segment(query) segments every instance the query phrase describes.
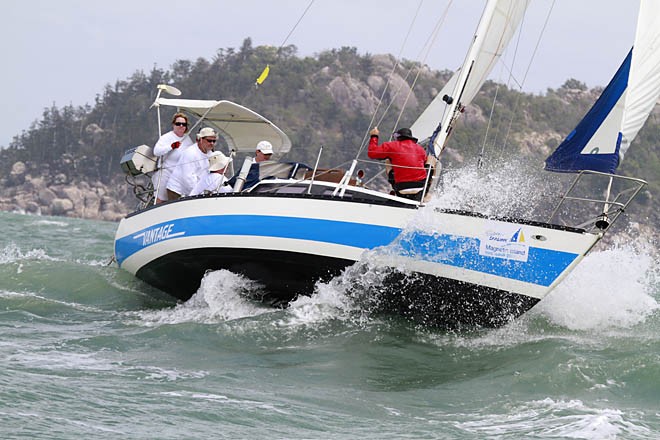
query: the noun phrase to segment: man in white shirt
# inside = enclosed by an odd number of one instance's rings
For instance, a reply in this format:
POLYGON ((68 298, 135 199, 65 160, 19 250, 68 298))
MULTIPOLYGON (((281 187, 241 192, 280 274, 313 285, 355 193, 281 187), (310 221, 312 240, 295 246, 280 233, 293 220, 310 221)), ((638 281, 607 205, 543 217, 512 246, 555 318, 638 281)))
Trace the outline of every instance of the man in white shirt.
POLYGON ((211 127, 206 127, 201 129, 197 135, 197 142, 196 146, 192 146, 183 151, 179 160, 174 170, 167 183, 168 200, 175 200, 183 196, 189 195, 197 183, 208 171, 208 157, 213 150, 214 146, 217 141, 217 134, 211 127))
POLYGON ((223 193, 232 192, 233 190, 231 186, 225 184, 228 180, 225 175, 226 169, 230 162, 229 158, 225 156, 222 152, 214 151, 209 155, 209 171, 196 185, 190 194, 192 196, 207 193, 223 193))

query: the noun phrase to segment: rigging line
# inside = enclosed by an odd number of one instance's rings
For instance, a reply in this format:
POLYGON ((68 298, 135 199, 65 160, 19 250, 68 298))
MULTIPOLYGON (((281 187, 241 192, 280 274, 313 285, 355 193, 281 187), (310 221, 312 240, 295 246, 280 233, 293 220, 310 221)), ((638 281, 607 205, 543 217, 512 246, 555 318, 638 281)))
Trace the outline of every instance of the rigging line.
MULTIPOLYGON (((316 0, 310 0, 310 2, 297 21, 290 30, 280 45, 277 50, 277 58, 281 52, 282 49, 297 27, 301 22, 315 1, 316 0)), ((265 80, 268 75, 268 71, 270 67, 267 63, 266 69, 261 73, 259 78, 255 84, 260 84, 265 80), (263 76, 263 79, 260 78, 263 76), (261 82, 258 81, 261 79, 261 82)), ((248 98, 251 97, 255 90, 259 90, 256 88, 250 88, 244 96, 242 101, 247 101, 248 98)))
MULTIPOLYGON (((522 84, 518 82, 513 73, 513 69, 516 63, 516 59, 519 51, 520 42, 522 38, 524 24, 524 20, 528 13, 524 13, 517 36, 516 43, 513 53, 513 57, 509 67, 503 60, 501 64, 502 68, 508 70, 508 78, 506 84, 508 88, 511 88, 512 81, 515 82, 518 88, 522 88, 522 84)), ((483 164, 483 158, 487 141, 487 137, 495 107, 500 85, 499 83, 496 88, 496 93, 494 97, 485 137, 483 143, 481 153, 478 160, 478 167, 481 168, 483 164)), ((492 147, 495 148, 497 144, 497 139, 500 132, 500 128, 503 122, 504 116, 500 116, 497 125, 492 143, 492 147)))
MULTIPOLYGON (((402 43, 397 56, 396 61, 388 75, 388 79, 384 87, 380 97, 377 102, 376 108, 374 110, 369 124, 363 136, 360 146, 356 155, 356 159, 360 156, 366 145, 369 138, 369 132, 373 125, 386 92, 392 79, 394 73, 399 65, 399 60, 402 54, 408 39, 412 31, 413 27, 423 3, 423 0, 419 0, 417 9, 402 43)), ((383 121, 384 116, 389 108, 389 104, 383 113, 383 116, 379 119, 379 123, 383 121)))
MULTIPOLYGON (((422 59, 422 64, 426 61, 430 53, 431 49, 448 14, 448 11, 454 0, 450 0, 440 17, 436 22, 434 29, 425 42, 417 57, 422 59), (426 51, 425 56, 421 56, 426 51)), ((380 107, 386 91, 390 83, 394 72, 400 63, 397 61, 388 78, 388 81, 381 95, 377 109, 375 110, 369 127, 371 127, 376 116, 378 107, 380 107)), ((421 73, 421 66, 417 72, 416 78, 413 82, 396 123, 397 125, 399 121, 409 97, 412 92, 421 73)), ((380 125, 393 104, 393 98, 385 109, 376 126, 380 125)), ((358 158, 366 145, 368 131, 362 141, 361 146, 357 156, 358 158)), ((421 1, 411 24, 411 29, 422 6, 421 1)), ((414 68, 410 68, 403 79, 405 81, 407 80, 414 68)), ((403 83, 392 97, 396 97, 403 87, 403 83)), ((400 59, 405 43, 402 46, 399 56, 400 59)), ((408 36, 411 31, 409 29, 408 36)))
MULTIPOLYGON (((478 157, 477 168, 480 169, 483 167, 483 159, 489 131, 494 112, 495 106, 497 99, 499 91, 500 84, 498 83, 496 87, 495 94, 492 104, 491 108, 483 141, 481 151, 478 157)), ((496 132, 495 139, 497 138, 497 130, 496 132)))
POLYGON ((309 4, 293 27, 292 28, 278 49, 278 54, 293 33, 304 17, 313 4, 315 0, 310 0, 309 4))
MULTIPOLYGON (((525 82, 530 69, 537 52, 547 26, 555 4, 557 0, 553 0, 549 10, 546 16, 546 19, 542 28, 538 39, 524 75, 523 76, 520 88, 522 92, 522 87, 525 82)), ((502 154, 506 147, 512 126, 513 120, 513 115, 515 115, 520 102, 520 98, 522 94, 521 92, 517 97, 507 131, 502 148, 502 154)))
MULTIPOLYGON (((453 0, 450 0, 447 5, 438 21, 437 21, 433 31, 427 39, 418 56, 421 60, 414 79, 409 89, 407 96, 395 122, 393 132, 397 128, 406 106, 409 99, 412 94, 421 73, 422 67, 425 63, 436 40, 440 30, 446 19, 448 12, 453 0)), ((405 79, 408 77, 413 68, 411 68, 405 79)))

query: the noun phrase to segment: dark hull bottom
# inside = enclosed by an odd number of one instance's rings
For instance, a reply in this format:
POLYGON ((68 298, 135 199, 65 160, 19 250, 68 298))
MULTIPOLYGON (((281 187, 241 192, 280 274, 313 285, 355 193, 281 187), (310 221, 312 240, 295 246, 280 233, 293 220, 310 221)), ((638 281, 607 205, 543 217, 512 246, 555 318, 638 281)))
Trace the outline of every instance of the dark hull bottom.
POLYGON ((171 253, 152 262, 140 269, 136 274, 138 278, 178 299, 186 301, 199 289, 201 280, 206 271, 224 269, 243 275, 264 285, 270 299, 287 302, 301 294, 311 294, 317 280, 328 280, 337 275, 354 261, 319 256, 278 251, 224 248, 202 248, 171 253))
POLYGON ((395 271, 387 276, 383 282, 385 288, 382 294, 373 301, 374 310, 384 313, 400 315, 422 325, 447 329, 458 329, 502 326, 526 312, 538 303, 538 299, 510 292, 446 278, 441 278, 419 273, 407 274, 395 271))
MULTIPOLYGON (((136 277, 180 300, 186 301, 199 289, 201 279, 207 270, 225 269, 243 275, 264 285, 260 299, 275 305, 285 305, 299 295, 311 295, 317 280, 326 281, 339 274, 354 261, 279 251, 211 248, 179 251, 157 259, 139 270, 136 277)), ((497 289, 419 273, 409 274, 393 271, 385 275, 380 286, 362 286, 358 277, 350 295, 362 305, 377 313, 395 314, 426 326, 454 329, 482 327, 499 327, 518 317, 536 304, 537 299, 497 289)))

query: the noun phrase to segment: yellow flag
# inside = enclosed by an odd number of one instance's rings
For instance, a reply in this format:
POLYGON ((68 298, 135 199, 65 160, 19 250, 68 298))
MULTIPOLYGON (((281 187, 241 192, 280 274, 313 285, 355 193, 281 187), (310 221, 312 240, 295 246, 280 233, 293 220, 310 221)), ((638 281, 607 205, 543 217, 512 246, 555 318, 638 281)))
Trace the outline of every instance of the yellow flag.
POLYGON ((265 80, 268 76, 269 72, 269 66, 268 64, 257 79, 255 83, 256 86, 261 85, 265 80))

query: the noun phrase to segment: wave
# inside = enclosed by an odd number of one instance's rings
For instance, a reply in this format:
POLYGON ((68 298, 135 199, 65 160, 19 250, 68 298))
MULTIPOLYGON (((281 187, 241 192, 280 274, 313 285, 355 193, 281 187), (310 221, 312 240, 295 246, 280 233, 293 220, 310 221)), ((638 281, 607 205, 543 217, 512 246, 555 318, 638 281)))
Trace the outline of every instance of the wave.
POLYGON ((534 308, 532 313, 542 315, 554 324, 573 330, 599 330, 615 328, 630 328, 646 321, 660 310, 659 293, 660 266, 651 254, 630 245, 616 245, 602 251, 593 251, 584 258, 580 265, 542 301, 534 308))
POLYGON ((37 260, 58 261, 57 259, 48 255, 44 249, 38 248, 32 249, 28 251, 23 251, 14 243, 10 243, 0 250, 0 264, 10 264, 23 261, 37 260))
POLYGON ((151 326, 165 324, 176 324, 193 322, 198 323, 210 324, 250 317, 272 312, 274 309, 250 299, 250 296, 258 292, 259 285, 244 277, 226 270, 208 271, 202 279, 200 287, 196 293, 186 302, 178 304, 172 308, 154 311, 142 311, 136 313, 144 325, 151 326))
POLYGON ((466 414, 461 416, 469 420, 457 423, 457 427, 478 437, 507 436, 594 439, 620 438, 645 439, 653 437, 652 432, 642 420, 637 420, 637 414, 628 414, 620 409, 592 407, 579 400, 566 400, 547 398, 513 405, 503 408, 498 407, 493 414, 466 414))

